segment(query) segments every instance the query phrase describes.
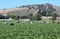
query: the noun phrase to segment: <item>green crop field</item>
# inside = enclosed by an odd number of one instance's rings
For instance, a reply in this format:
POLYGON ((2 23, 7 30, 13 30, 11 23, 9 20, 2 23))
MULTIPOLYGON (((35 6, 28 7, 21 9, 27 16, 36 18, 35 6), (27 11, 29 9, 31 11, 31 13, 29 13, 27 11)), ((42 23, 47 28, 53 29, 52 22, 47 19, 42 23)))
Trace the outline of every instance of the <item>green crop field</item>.
POLYGON ((8 21, 7 24, 8 22, 7 26, 4 26, 4 25, 3 21, 0 21, 0 39, 60 39, 60 24, 54 23, 55 24, 51 23, 44 23, 42 24, 38 22, 34 22, 31 24, 30 22, 20 23, 15 23, 13 20, 14 25, 12 26, 9 24, 13 21, 8 21))

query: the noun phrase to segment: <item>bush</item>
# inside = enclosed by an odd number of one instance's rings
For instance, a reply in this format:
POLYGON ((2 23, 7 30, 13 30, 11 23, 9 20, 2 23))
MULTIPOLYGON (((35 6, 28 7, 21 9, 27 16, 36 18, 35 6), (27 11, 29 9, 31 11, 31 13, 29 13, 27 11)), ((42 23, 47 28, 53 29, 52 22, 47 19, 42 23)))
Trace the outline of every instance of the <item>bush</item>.
POLYGON ((13 23, 10 24, 11 26, 15 24, 13 23))
POLYGON ((17 16, 13 14, 12 14, 10 15, 6 16, 13 19, 17 16))

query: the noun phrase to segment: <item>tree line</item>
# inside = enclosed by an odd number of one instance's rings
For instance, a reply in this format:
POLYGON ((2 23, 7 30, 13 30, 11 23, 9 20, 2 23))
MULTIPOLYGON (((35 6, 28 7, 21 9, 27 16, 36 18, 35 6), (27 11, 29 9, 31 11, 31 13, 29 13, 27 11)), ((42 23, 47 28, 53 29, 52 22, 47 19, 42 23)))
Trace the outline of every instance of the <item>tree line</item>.
POLYGON ((52 20, 55 20, 58 15, 55 13, 52 14, 52 12, 48 12, 48 15, 46 11, 39 10, 35 16, 34 17, 32 13, 28 15, 24 16, 20 16, 12 14, 6 16, 0 15, 0 19, 6 19, 4 18, 8 19, 11 18, 16 20, 19 19, 25 19, 36 20, 41 20, 43 19, 40 17, 44 16, 52 16, 53 17, 52 20))

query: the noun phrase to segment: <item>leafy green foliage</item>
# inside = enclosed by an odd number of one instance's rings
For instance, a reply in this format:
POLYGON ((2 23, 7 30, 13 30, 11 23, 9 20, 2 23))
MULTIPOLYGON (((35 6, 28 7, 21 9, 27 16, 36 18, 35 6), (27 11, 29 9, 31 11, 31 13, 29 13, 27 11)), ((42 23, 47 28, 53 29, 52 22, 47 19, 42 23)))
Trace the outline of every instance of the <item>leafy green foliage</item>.
POLYGON ((47 24, 47 23, 40 24, 40 22, 35 22, 32 24, 29 23, 31 22, 20 23, 16 23, 13 21, 8 21, 8 25, 4 28, 3 22, 1 20, 0 23, 0 39, 60 39, 60 24, 58 24, 54 23, 56 24, 50 23, 47 24), (14 22, 15 25, 13 26, 10 25, 11 22, 14 22))
POLYGON ((57 15, 58 16, 55 12, 53 15, 52 13, 52 19, 53 21, 56 20, 57 15))
POLYGON ((38 11, 36 16, 37 20, 41 20, 42 18, 41 19, 42 14, 41 16, 41 10, 38 11))
POLYGON ((33 14, 29 14, 29 19, 32 20, 33 20, 33 14))
POLYGON ((16 16, 15 19, 15 20, 19 20, 20 18, 20 16, 16 16))
POLYGON ((13 19, 17 16, 13 14, 12 14, 10 15, 6 16, 13 19))

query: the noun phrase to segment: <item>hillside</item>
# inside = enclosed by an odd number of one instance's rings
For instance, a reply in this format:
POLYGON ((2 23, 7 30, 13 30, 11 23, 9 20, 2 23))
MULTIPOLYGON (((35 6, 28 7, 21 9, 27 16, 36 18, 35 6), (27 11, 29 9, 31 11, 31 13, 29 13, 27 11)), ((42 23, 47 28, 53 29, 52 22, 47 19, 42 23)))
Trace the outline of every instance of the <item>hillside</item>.
POLYGON ((6 14, 13 14, 17 15, 22 16, 28 15, 32 13, 34 15, 36 15, 37 12, 40 8, 42 11, 51 12, 53 11, 53 13, 56 13, 60 15, 60 7, 56 6, 55 6, 51 4, 45 3, 47 4, 38 4, 30 5, 22 6, 14 8, 2 10, 0 10, 0 14, 4 15, 4 14, 8 15, 6 14))
POLYGON ((56 6, 52 6, 57 10, 55 11, 53 12, 56 13, 60 15, 60 7, 56 6))

